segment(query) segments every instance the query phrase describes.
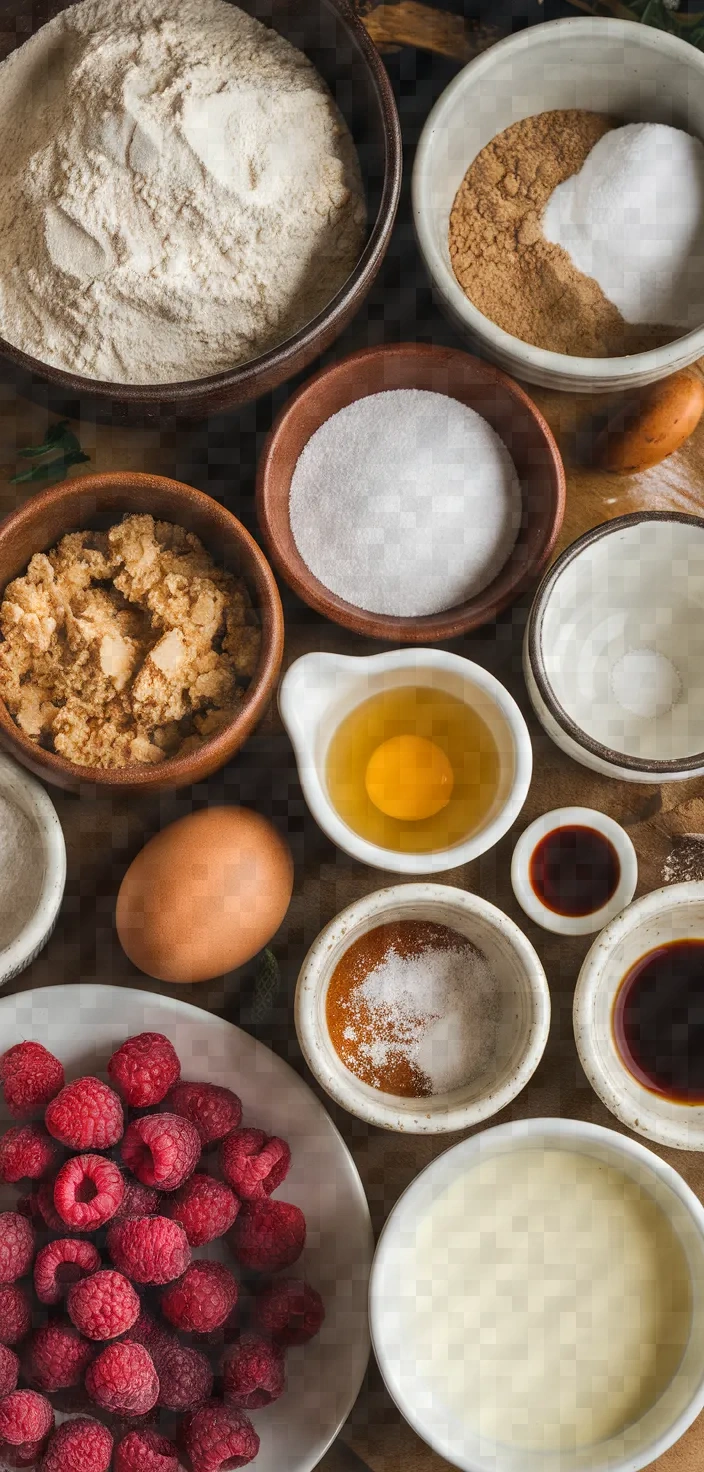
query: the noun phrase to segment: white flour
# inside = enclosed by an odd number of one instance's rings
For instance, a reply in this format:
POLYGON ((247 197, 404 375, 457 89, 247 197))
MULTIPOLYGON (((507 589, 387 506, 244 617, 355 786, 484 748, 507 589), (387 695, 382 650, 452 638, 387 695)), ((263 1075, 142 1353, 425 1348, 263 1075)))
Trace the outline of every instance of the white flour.
POLYGON ((329 92, 312 64, 287 41, 223 0, 85 0, 53 19, 0 66, 0 335, 46 362, 90 377, 117 382, 152 383, 198 378, 233 367, 284 340, 320 311, 338 290, 359 258, 366 226, 358 161, 351 137, 329 92))

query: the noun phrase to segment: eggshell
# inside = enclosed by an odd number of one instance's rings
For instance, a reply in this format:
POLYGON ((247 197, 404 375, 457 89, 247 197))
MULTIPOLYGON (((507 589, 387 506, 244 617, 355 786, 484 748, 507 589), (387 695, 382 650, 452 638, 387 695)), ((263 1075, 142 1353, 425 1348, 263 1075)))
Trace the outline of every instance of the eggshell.
POLYGON ((121 944, 134 965, 151 977, 167 982, 186 983, 210 979, 244 964, 266 945, 281 923, 289 906, 293 882, 293 863, 289 847, 267 819, 248 809, 231 806, 206 808, 176 821, 150 840, 132 862, 123 879, 117 900, 116 925, 121 944))
POLYGON ((704 383, 690 373, 681 372, 639 391, 624 401, 610 418, 594 446, 594 465, 617 474, 635 473, 658 464, 680 447, 696 428, 704 410, 704 383))

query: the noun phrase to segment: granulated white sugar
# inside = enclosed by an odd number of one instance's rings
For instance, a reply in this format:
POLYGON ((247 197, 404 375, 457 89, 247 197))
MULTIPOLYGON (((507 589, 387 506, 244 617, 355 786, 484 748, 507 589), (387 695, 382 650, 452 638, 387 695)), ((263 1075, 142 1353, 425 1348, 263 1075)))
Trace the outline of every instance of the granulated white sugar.
POLYGON ((682 692, 682 682, 679 674, 672 662, 663 653, 644 647, 626 651, 613 665, 610 676, 610 681, 612 692, 621 708, 632 714, 648 720, 667 713, 679 698, 682 692))
POLYGON ((388 391, 363 397, 331 416, 308 441, 296 465, 290 490, 290 517, 293 539, 306 565, 325 587, 355 606, 374 613, 408 617, 432 614, 455 606, 482 591, 497 576, 513 550, 521 523, 522 501, 518 474, 506 445, 481 415, 446 394, 411 389, 388 391))

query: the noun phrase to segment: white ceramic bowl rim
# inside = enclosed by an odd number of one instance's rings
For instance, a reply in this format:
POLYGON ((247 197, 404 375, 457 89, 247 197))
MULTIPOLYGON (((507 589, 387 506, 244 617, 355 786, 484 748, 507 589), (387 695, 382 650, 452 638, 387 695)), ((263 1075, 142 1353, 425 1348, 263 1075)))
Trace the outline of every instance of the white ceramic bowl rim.
POLYGON ((44 872, 42 884, 32 916, 21 931, 8 946, 0 950, 0 984, 7 982, 25 968, 48 939, 57 917, 64 891, 66 875, 66 849, 62 827, 51 799, 41 784, 3 752, 0 756, 0 792, 7 791, 10 795, 22 791, 34 823, 44 861, 44 872))
POLYGON ((614 819, 598 810, 574 805, 552 810, 538 817, 523 831, 514 848, 511 867, 511 876, 514 893, 526 914, 537 923, 557 934, 586 935, 601 929, 630 903, 636 888, 638 870, 637 859, 631 839, 622 826, 614 819), (542 902, 530 882, 530 861, 537 846, 551 831, 570 826, 591 827, 606 838, 616 850, 620 868, 619 881, 613 895, 603 907, 579 916, 570 916, 552 910, 542 902))
MULTIPOLYGON (((421 250, 435 283, 474 333, 488 338, 496 346, 539 371, 558 376, 568 372, 589 381, 593 378, 596 361, 602 375, 626 373, 632 377, 657 367, 659 377, 665 377, 679 362, 684 346, 691 345, 692 361, 704 353, 704 325, 660 347, 636 354, 596 359, 559 353, 529 344, 507 332, 482 313, 466 296, 450 267, 437 248, 421 196, 421 180, 428 167, 428 158, 434 145, 434 134, 444 127, 445 115, 452 107, 456 94, 466 88, 468 81, 476 86, 481 84, 483 73, 492 69, 500 54, 541 44, 547 31, 581 37, 624 40, 637 34, 641 46, 696 64, 691 53, 697 49, 675 35, 632 21, 603 17, 586 18, 576 17, 554 20, 523 30, 500 41, 466 65, 443 92, 426 120, 416 153, 412 178, 412 197, 415 226, 421 250)), ((698 61, 704 85, 704 57, 699 53, 698 61)))
POLYGON ((531 671, 542 700, 556 722, 577 744, 605 762, 633 771, 653 774, 654 781, 658 774, 684 773, 704 765, 704 752, 694 753, 679 758, 658 760, 627 755, 604 745, 585 732, 570 716, 557 698, 546 671, 542 648, 543 623, 550 599, 560 577, 573 560, 597 541, 628 528, 644 523, 679 523, 692 526, 704 533, 704 519, 687 513, 664 511, 642 511, 620 516, 592 528, 569 545, 550 567, 539 586, 531 606, 526 633, 526 645, 531 671))

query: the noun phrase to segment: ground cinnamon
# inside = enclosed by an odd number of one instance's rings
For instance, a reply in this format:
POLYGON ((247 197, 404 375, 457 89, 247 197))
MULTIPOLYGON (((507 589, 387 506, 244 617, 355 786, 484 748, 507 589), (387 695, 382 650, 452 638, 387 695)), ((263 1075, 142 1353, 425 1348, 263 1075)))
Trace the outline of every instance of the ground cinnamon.
POLYGON ((617 123, 605 115, 579 110, 555 110, 521 120, 497 135, 472 162, 456 195, 450 217, 449 246, 454 273, 467 296, 479 310, 506 331, 532 345, 573 356, 600 357, 634 353, 658 346, 678 335, 673 327, 628 325, 597 283, 577 270, 564 248, 546 241, 541 228, 542 213, 554 188, 581 168, 595 143, 617 123))

